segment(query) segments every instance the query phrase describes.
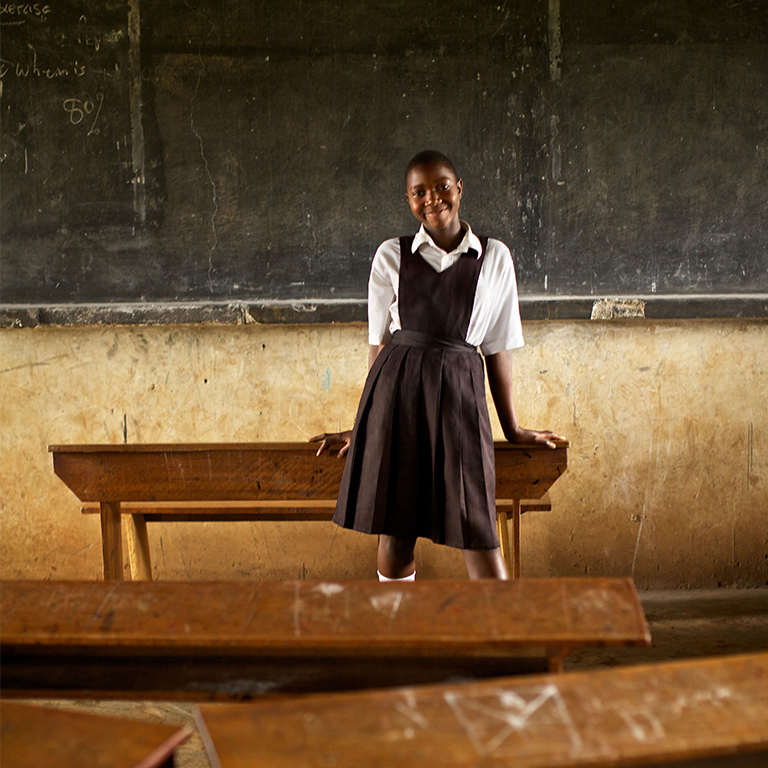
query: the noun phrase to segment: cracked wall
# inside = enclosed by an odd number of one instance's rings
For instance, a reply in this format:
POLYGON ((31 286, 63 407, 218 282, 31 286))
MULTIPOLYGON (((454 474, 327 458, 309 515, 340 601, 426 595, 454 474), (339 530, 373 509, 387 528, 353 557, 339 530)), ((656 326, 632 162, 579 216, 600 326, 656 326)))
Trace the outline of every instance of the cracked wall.
MULTIPOLYGON (((664 322, 622 320, 614 321, 527 323, 525 348, 514 353, 517 407, 523 424, 560 430, 571 440, 569 471, 552 489, 553 511, 526 514, 522 528, 522 571, 525 576, 633 575, 640 587, 710 587, 722 584, 756 586, 768 583, 768 448, 765 441, 768 428, 768 323, 746 321, 664 322)), ((101 577, 100 534, 97 517, 80 515, 78 501, 54 475, 46 445, 60 443, 294 441, 351 424, 364 375, 367 350, 364 325, 330 326, 205 326, 44 328, 0 331, 0 430, 2 465, 0 476, 0 575, 4 578, 94 579, 101 577)), ((375 539, 324 523, 150 524, 150 544, 155 575, 163 579, 290 578, 375 578, 375 539)), ((460 553, 420 542, 416 565, 422 578, 465 576, 460 553)))

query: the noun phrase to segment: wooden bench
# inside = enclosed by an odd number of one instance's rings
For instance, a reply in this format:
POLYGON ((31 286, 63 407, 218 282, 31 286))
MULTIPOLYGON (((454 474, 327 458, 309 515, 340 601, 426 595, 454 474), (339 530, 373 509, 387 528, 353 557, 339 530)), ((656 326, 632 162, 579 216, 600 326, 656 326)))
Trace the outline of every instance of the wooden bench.
POLYGON ((648 645, 651 637, 631 579, 586 578, 528 579, 510 581, 428 580, 412 583, 344 582, 83 582, 5 581, 0 584, 0 644, 3 695, 168 697, 252 696, 259 693, 332 690, 445 681, 451 679, 561 669, 563 659, 571 650, 589 645, 648 645))
POLYGON ((53 766, 60 768, 85 768, 89 766, 106 766, 130 768, 169 768, 173 766, 175 750, 192 734, 188 728, 164 724, 156 724, 115 717, 22 704, 3 700, 0 704, 0 755, 4 766, 22 768, 53 766))
MULTIPOLYGON (((128 517, 127 529, 129 545, 129 566, 132 579, 152 580, 152 570, 147 527, 147 523, 164 522, 222 522, 331 521, 335 510, 335 500, 308 502, 307 506, 297 507, 295 502, 263 502, 257 505, 251 502, 126 502, 121 504, 121 514, 128 517)), ((497 531, 503 555, 512 578, 520 578, 520 516, 526 512, 551 510, 551 501, 548 492, 541 499, 498 500, 496 505, 497 531), (509 524, 512 520, 512 546, 510 546, 509 524)), ((83 514, 100 514, 100 506, 84 505, 81 510, 83 514)))
MULTIPOLYGON (((98 503, 101 520, 104 579, 119 580, 124 577, 121 528, 121 517, 126 521, 131 577, 151 580, 151 564, 146 523, 151 521, 230 520, 326 520, 331 518, 344 465, 333 450, 316 458, 317 445, 306 443, 263 443, 259 444, 93 445, 50 446, 55 472, 82 502, 98 503)), ((520 515, 526 511, 551 508, 547 491, 566 470, 568 442, 560 441, 554 450, 541 446, 519 446, 503 442, 495 443, 496 472, 497 526, 503 552, 513 579, 520 574, 520 515), (507 526, 512 519, 512 543, 507 526)), ((84 511, 95 511, 95 507, 86 504, 84 511)))
POLYGON ((202 705, 199 726, 213 765, 229 768, 282 768, 301 766, 403 768, 544 768, 671 765, 669 761, 697 760, 690 766, 768 766, 768 653, 754 655, 637 666, 606 670, 454 684, 397 690, 314 696, 255 703, 202 705), (696 761, 723 756, 721 761, 696 761), (727 757, 741 753, 744 761, 727 757))

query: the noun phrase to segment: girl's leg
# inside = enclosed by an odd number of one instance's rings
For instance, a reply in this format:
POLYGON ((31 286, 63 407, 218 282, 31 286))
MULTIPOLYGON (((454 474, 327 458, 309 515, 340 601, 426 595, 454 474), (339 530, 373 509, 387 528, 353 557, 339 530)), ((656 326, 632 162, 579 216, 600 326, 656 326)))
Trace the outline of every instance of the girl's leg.
POLYGON ((379 535, 377 564, 379 573, 389 579, 401 579, 413 575, 415 571, 414 551, 416 539, 403 539, 385 535, 379 535))
POLYGON ((501 548, 494 549, 472 550, 462 550, 470 579, 491 579, 508 580, 509 577, 505 562, 501 554, 501 548))

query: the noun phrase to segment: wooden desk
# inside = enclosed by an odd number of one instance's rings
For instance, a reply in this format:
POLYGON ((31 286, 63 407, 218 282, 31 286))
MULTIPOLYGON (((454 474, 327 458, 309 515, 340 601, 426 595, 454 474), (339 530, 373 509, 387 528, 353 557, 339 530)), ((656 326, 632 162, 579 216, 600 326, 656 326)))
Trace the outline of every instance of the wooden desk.
MULTIPOLYGON (((100 506, 104 576, 108 580, 123 580, 121 517, 126 517, 132 573, 142 579, 151 579, 146 521, 134 508, 130 515, 121 515, 121 505, 127 502, 186 503, 215 502, 236 502, 282 509, 288 514, 319 509, 326 515, 336 498, 344 465, 333 450, 316 458, 317 445, 307 443, 253 443, 249 444, 113 445, 92 445, 50 446, 55 472, 82 502, 98 502, 100 506)), ((501 442, 495 444, 497 509, 500 537, 512 576, 519 575, 519 518, 522 499, 541 499, 566 469, 568 442, 560 441, 555 450, 540 446, 519 446, 501 442), (511 547, 507 539, 507 518, 513 518, 513 541, 511 547)))
POLYGON ((212 764, 224 768, 294 768, 304 766, 403 768, 549 768, 571 766, 642 766, 699 757, 762 752, 744 766, 766 766, 768 743, 768 653, 756 655, 669 663, 566 674, 454 684, 400 690, 313 696, 250 704, 201 706, 201 731, 212 755, 212 764))
POLYGON ((40 768, 45 765, 60 768, 95 768, 99 766, 114 768, 151 768, 170 767, 174 765, 174 751, 191 735, 189 729, 170 725, 142 722, 126 719, 2 701, 0 705, 0 755, 3 765, 9 768, 40 768))
POLYGON ((446 681, 451 679, 561 669, 562 659, 573 649, 589 645, 648 645, 651 637, 631 579, 585 578, 556 579, 427 581, 401 584, 369 582, 81 582, 5 581, 0 584, 0 643, 3 695, 124 695, 128 698, 178 696, 192 698, 218 695, 251 696, 258 693, 333 690, 446 681))

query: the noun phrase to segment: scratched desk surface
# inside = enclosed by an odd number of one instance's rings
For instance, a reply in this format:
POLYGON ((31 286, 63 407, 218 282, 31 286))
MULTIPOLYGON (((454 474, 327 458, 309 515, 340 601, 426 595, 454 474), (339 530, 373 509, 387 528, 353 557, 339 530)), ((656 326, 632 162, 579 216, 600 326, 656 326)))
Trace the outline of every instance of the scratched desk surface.
MULTIPOLYGON (((336 449, 316 457, 317 445, 308 443, 203 443, 199 444, 146 444, 50 445, 55 474, 84 502, 165 501, 247 501, 336 499, 345 462, 338 461, 336 449)), ((496 497, 500 499, 541 498, 567 468, 568 441, 557 440, 555 450, 542 445, 519 445, 499 441, 494 444, 497 481, 496 497)))
POLYGON ((140 722, 133 720, 2 701, 0 705, 0 750, 3 766, 10 768, 35 768, 54 765, 58 768, 167 768, 172 765, 173 752, 192 733, 188 729, 165 724, 140 722))
POLYGON ((477 677, 556 669, 567 652, 585 645, 647 645, 651 637, 631 579, 581 578, 509 581, 426 581, 399 585, 374 582, 3 582, 0 591, 0 642, 4 689, 22 692, 131 691, 151 696, 172 690, 191 698, 194 692, 240 695, 277 691, 316 691, 444 681, 458 675, 477 677))
POLYGON ((313 696, 251 704, 209 704, 201 707, 201 728, 213 753, 212 763, 227 768, 314 768, 318 766, 396 768, 452 768, 554 768, 558 766, 636 766, 697 757, 757 752, 753 766, 766 765, 768 742, 768 653, 596 671, 411 688, 398 690, 313 696))
POLYGON ((3 619, 0 634, 3 645, 92 645, 129 644, 139 649, 167 645, 183 648, 215 643, 219 648, 238 647, 283 653, 310 647, 336 653, 369 652, 374 645, 377 650, 398 653, 405 649, 453 652, 458 647, 478 653, 498 654, 517 644, 579 644, 598 640, 603 643, 646 642, 648 631, 632 580, 621 578, 569 578, 510 581, 425 581, 400 585, 372 582, 126 582, 122 583, 5 581, 0 592, 3 619))

